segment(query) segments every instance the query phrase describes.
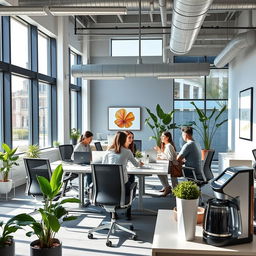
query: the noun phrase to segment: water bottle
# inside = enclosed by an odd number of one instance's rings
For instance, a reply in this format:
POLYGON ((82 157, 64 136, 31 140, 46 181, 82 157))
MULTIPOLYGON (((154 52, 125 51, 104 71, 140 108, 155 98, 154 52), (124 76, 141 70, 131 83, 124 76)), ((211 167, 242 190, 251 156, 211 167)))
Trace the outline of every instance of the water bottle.
POLYGON ((145 164, 148 165, 149 163, 149 155, 148 154, 146 155, 145 164))

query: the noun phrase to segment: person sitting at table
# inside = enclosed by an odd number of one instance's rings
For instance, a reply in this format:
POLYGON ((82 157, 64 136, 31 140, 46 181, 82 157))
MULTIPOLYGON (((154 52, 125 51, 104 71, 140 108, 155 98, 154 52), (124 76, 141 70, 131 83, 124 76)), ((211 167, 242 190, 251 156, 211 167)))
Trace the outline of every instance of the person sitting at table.
MULTIPOLYGON (((137 162, 133 155, 133 154, 130 150, 125 147, 127 136, 124 132, 120 131, 116 133, 113 143, 106 152, 106 153, 103 158, 102 163, 105 164, 119 164, 123 166, 123 173, 126 192, 127 196, 130 192, 130 187, 132 183, 128 181, 127 164, 129 160, 135 167, 138 167, 143 165, 143 163, 139 162, 137 162)), ((127 211, 126 216, 129 221, 131 218, 131 208, 128 208, 127 211)))
MULTIPOLYGON (((90 145, 90 144, 92 141, 93 137, 93 133, 91 131, 87 131, 83 134, 82 134, 79 140, 79 143, 75 146, 74 151, 71 157, 72 160, 74 160, 74 152, 90 152, 92 155, 92 151, 90 145)), ((87 173, 85 177, 86 177, 86 187, 89 187, 92 182, 92 175, 91 173, 87 173)), ((92 156, 91 154, 91 158, 92 160, 92 156)))
MULTIPOLYGON (((130 149, 134 156, 135 158, 136 146, 134 143, 134 136, 133 132, 129 131, 124 131, 124 132, 127 136, 126 141, 124 146, 126 147, 124 148, 130 149)), ((133 174, 129 174, 128 177, 129 182, 133 183, 135 180, 135 175, 133 174)))
MULTIPOLYGON (((182 137, 185 142, 186 142, 183 146, 177 157, 177 161, 182 162, 181 161, 185 163, 185 166, 192 167, 194 168, 196 176, 198 180, 203 180, 202 174, 201 171, 201 150, 199 144, 194 141, 193 136, 193 128, 191 127, 183 127, 182 130, 182 137)), ((188 173, 186 170, 186 177, 194 178, 192 172, 188 173)))
MULTIPOLYGON (((167 131, 162 133, 161 138, 161 143, 162 141, 161 147, 155 147, 159 154, 159 159, 165 159, 169 161, 170 162, 169 167, 168 173, 170 174, 171 178, 172 188, 174 188, 178 183, 177 177, 173 177, 172 168, 173 165, 179 165, 179 163, 176 159, 177 155, 176 152, 176 148, 172 139, 172 136, 170 132, 167 131)), ((160 195, 164 197, 171 193, 171 187, 169 184, 167 175, 158 175, 158 176, 163 187, 163 188, 159 191, 164 193, 160 195)))

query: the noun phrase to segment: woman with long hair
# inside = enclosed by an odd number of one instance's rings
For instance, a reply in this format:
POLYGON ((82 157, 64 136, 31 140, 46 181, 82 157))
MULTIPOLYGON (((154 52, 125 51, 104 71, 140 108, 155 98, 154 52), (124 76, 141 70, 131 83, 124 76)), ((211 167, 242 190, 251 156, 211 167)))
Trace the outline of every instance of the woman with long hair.
MULTIPOLYGON (((160 159, 167 159, 170 163, 170 167, 173 165, 178 165, 178 161, 176 160, 177 156, 176 152, 176 148, 172 139, 172 136, 170 132, 167 131, 162 133, 161 140, 162 144, 161 145, 161 149, 160 147, 156 147, 156 149, 160 155, 160 159)), ((171 192, 171 188, 168 181, 168 176, 162 175, 160 175, 158 176, 163 186, 163 189, 159 192, 163 192, 162 196, 166 196, 167 195, 171 192)), ((172 174, 171 176, 172 188, 174 188, 178 183, 177 177, 172 177, 172 174)), ((171 174, 171 170, 167 170, 169 171, 167 172, 171 174)))
MULTIPOLYGON (((126 194, 129 195, 130 191, 131 182, 129 182, 127 170, 127 164, 129 160, 135 167, 138 167, 142 165, 142 163, 137 162, 133 155, 133 154, 130 150, 125 147, 127 136, 124 132, 120 131, 116 133, 113 143, 106 152, 106 154, 104 155, 102 163, 107 164, 121 164, 123 167, 123 173, 126 191, 126 194)), ((131 219, 131 208, 128 208, 127 211, 126 216, 127 214, 127 219, 131 219)))

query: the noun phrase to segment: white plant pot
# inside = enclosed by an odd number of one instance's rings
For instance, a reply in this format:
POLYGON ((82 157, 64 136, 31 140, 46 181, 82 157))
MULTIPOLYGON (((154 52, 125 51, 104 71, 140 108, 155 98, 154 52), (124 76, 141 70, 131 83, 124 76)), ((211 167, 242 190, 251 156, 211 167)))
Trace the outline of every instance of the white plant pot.
POLYGON ((6 182, 0 181, 0 194, 5 194, 10 192, 12 188, 12 180, 10 179, 6 182))
POLYGON ((176 197, 177 211, 177 221, 179 237, 185 240, 189 241, 194 239, 195 237, 195 231, 197 216, 198 199, 189 200, 181 199, 176 197))

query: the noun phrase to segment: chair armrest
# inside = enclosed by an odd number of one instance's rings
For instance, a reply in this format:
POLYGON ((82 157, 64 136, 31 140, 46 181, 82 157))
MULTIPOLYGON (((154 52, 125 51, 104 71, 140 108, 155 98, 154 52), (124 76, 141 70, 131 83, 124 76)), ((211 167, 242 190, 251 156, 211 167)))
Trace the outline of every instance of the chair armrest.
POLYGON ((196 181, 197 183, 198 180, 195 173, 195 168, 193 167, 186 166, 182 166, 182 173, 185 178, 196 181), (187 177, 184 170, 190 170, 192 172, 194 179, 190 177, 187 177))

